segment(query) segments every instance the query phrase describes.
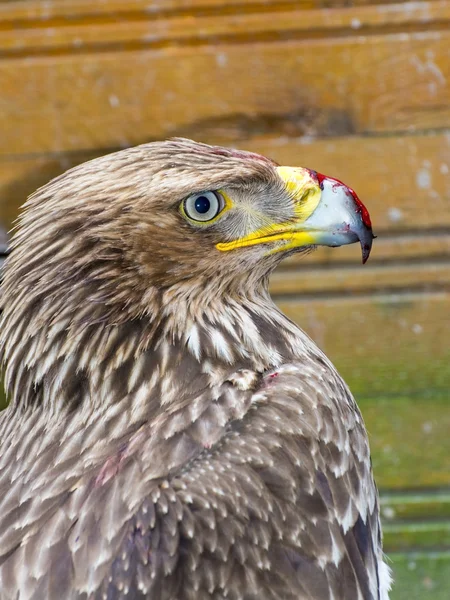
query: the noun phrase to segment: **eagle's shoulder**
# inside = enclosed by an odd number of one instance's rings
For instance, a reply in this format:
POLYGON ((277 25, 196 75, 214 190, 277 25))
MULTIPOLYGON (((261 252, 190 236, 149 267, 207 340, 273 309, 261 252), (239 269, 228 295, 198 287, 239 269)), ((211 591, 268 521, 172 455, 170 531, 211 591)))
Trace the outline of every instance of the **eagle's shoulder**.
MULTIPOLYGON (((122 598, 126 590, 130 598, 242 598, 377 598, 380 552, 377 495, 372 476, 367 438, 359 411, 342 380, 328 366, 306 361, 284 365, 262 375, 244 369, 228 375, 212 392, 204 391, 191 403, 180 398, 179 409, 159 416, 159 433, 156 437, 148 423, 136 428, 125 443, 84 454, 72 438, 72 452, 67 449, 65 462, 60 456, 64 449, 55 443, 39 454, 39 422, 28 432, 36 447, 37 473, 43 476, 45 459, 51 464, 52 481, 12 487, 20 497, 18 514, 3 513, 2 523, 16 534, 16 543, 3 531, 5 545, 0 572, 3 589, 15 589, 17 578, 34 590, 30 598, 61 598, 61 589, 67 598, 122 598), (27 564, 27 556, 34 556, 25 573, 21 565, 27 564), (161 471, 159 466, 172 464, 172 470, 161 471)), ((30 455, 22 464, 32 465, 30 455)))
POLYGON ((377 493, 372 475, 367 437, 360 414, 344 383, 335 372, 324 376, 329 364, 323 364, 323 372, 305 361, 282 366, 264 375, 246 404, 246 412, 227 423, 222 436, 211 448, 206 448, 140 505, 125 526, 123 541, 98 594, 119 599, 122 587, 135 589, 136 597, 144 590, 153 598, 280 598, 329 600, 343 598, 379 599, 379 570, 382 569, 377 493))

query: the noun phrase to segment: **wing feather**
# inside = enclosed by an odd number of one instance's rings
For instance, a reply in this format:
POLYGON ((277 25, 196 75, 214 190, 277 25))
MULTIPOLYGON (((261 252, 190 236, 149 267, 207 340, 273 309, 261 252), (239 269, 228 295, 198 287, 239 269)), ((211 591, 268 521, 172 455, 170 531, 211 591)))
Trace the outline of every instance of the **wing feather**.
MULTIPOLYGON (((73 468, 64 486, 61 479, 55 481, 55 495, 46 504, 23 501, 23 513, 9 516, 23 528, 14 534, 0 531, 4 551, 0 575, 4 593, 1 600, 12 600, 19 579, 24 593, 18 600, 58 599, 77 600, 117 599, 188 600, 208 599, 259 600, 342 600, 347 599, 378 600, 381 554, 376 487, 373 481, 367 437, 358 408, 337 375, 330 380, 329 366, 318 362, 312 370, 310 363, 285 365, 274 374, 268 372, 251 394, 232 387, 232 394, 212 401, 203 394, 196 409, 189 407, 189 418, 161 424, 167 438, 164 442, 138 431, 139 441, 128 456, 122 448, 116 458, 84 459, 91 467, 82 474, 77 460, 65 457, 73 468), (160 466, 174 465, 164 474, 160 466), (216 425, 220 413, 222 426, 216 425)), ((55 448, 48 455, 58 465, 55 448)), ((20 498, 29 497, 30 491, 22 490, 20 498)))

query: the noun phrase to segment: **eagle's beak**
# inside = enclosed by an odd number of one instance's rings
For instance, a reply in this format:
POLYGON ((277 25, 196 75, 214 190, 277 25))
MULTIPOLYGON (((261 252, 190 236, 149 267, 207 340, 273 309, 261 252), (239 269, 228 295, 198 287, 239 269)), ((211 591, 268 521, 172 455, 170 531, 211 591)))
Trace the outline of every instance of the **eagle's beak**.
POLYGON ((369 213, 354 191, 338 180, 305 168, 277 167, 278 174, 283 181, 289 194, 293 198, 295 215, 289 222, 272 224, 233 242, 218 244, 217 249, 224 251, 264 243, 280 242, 270 252, 277 252, 314 245, 337 246, 360 242, 362 250, 362 263, 366 262, 369 256, 374 238, 369 213))
MULTIPOLYGON (((317 172, 306 169, 311 179, 317 181, 321 194, 317 205, 310 215, 299 225, 300 231, 312 236, 314 245, 322 245, 334 247, 353 243, 359 241, 362 249, 362 262, 365 263, 369 257, 374 237, 369 212, 353 190, 337 179, 325 176, 317 172)), ((280 168, 287 176, 290 169, 280 168)))

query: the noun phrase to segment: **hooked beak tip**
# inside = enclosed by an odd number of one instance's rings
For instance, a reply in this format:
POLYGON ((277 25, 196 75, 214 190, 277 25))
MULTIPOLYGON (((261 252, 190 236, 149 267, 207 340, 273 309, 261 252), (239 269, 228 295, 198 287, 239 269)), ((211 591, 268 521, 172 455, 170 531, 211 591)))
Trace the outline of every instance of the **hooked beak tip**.
POLYGON ((371 249, 371 247, 362 243, 361 242, 362 256, 362 264, 364 265, 367 261, 369 257, 371 249))
POLYGON ((365 265, 370 255, 372 249, 372 245, 373 241, 377 236, 373 234, 372 229, 367 228, 361 233, 360 231, 359 240, 360 245, 361 243, 362 260, 362 264, 365 265))
POLYGON ((360 237, 360 242, 362 254, 362 264, 366 263, 370 255, 371 250, 373 241, 376 237, 371 230, 367 230, 367 235, 360 237))

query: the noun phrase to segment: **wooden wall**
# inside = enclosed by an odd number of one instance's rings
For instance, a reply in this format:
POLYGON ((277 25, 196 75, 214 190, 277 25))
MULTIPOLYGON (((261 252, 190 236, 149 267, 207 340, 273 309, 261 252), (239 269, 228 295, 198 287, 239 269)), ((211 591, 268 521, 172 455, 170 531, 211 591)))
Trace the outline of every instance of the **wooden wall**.
POLYGON ((391 550, 399 582, 393 598, 447 598, 450 587, 450 424, 449 371, 450 205, 450 0, 405 2, 296 0, 70 0, 40 1, 7 1, 0 4, 0 229, 7 230, 28 193, 74 164, 119 148, 169 136, 181 135, 262 152, 284 164, 308 166, 342 179, 356 189, 370 211, 378 238, 367 266, 359 265, 358 248, 323 249, 308 258, 290 260, 273 277, 272 290, 283 310, 302 325, 334 361, 351 386, 361 406, 370 432, 375 471, 383 496, 387 550, 391 550))

